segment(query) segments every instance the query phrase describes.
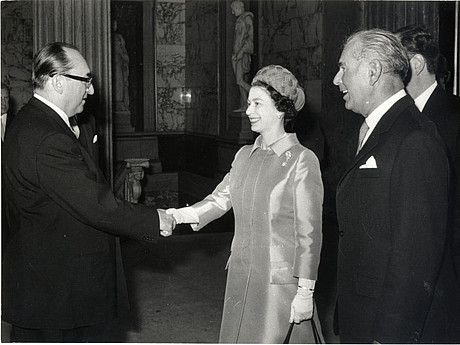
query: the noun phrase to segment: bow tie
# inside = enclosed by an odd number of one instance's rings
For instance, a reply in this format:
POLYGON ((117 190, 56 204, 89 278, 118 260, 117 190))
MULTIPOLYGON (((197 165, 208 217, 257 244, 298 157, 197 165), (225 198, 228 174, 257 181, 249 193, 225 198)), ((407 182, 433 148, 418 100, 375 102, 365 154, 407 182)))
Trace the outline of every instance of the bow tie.
POLYGON ((77 117, 75 116, 73 116, 69 118, 69 122, 72 130, 77 138, 79 138, 80 134, 80 130, 78 126, 77 119, 77 117))

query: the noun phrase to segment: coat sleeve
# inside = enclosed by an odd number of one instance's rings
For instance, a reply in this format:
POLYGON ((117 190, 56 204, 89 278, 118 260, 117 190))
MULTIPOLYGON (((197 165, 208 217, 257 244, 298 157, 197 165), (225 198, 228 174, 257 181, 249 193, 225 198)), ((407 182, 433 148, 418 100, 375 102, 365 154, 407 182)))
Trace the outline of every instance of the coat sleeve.
POLYGON ((207 196, 202 200, 192 205, 193 208, 199 217, 199 224, 193 226, 193 228, 196 232, 214 220, 219 218, 232 208, 231 191, 230 193, 232 177, 235 169, 234 167, 244 147, 243 147, 235 155, 230 172, 226 174, 221 182, 217 186, 212 193, 207 196))
POLYGON ((71 215, 80 221, 96 229, 111 233, 115 235, 124 236, 140 240, 155 241, 159 236, 159 221, 157 211, 144 205, 133 204, 115 197, 100 170, 95 166, 90 168, 92 161, 86 161, 77 145, 72 138, 64 134, 52 134, 43 139, 36 152, 37 179, 41 187, 50 198, 71 215))
POLYGON ((212 193, 207 196, 202 200, 192 205, 193 209, 197 212, 199 219, 199 223, 193 226, 193 228, 196 232, 214 220, 219 218, 232 208, 231 198, 230 191, 230 173, 227 173, 223 179, 214 190, 212 193))
POLYGON ((316 280, 320 257, 322 242, 322 219, 323 187, 318 159, 310 150, 304 150, 299 157, 298 163, 296 165, 295 175, 293 188, 294 198, 295 228, 295 238, 296 246, 295 251, 294 274, 297 277, 316 280))
POLYGON ((428 313, 442 262, 446 237, 446 224, 448 205, 448 167, 446 153, 435 139, 421 131, 413 131, 403 141, 399 148, 393 165, 390 188, 391 245, 388 252, 389 262, 385 276, 383 293, 380 298, 374 328, 374 339, 382 343, 391 343, 398 339, 406 339, 409 343, 413 334, 422 332, 425 318, 428 313))

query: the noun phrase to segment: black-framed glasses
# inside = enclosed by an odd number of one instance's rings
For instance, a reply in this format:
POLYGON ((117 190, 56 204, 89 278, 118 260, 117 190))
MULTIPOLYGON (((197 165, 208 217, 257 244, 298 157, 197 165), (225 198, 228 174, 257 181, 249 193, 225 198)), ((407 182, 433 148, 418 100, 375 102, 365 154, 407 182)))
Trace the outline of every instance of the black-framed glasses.
POLYGON ((85 77, 68 74, 61 74, 61 75, 69 78, 72 79, 84 82, 86 84, 86 88, 89 89, 92 83, 92 77, 85 77))

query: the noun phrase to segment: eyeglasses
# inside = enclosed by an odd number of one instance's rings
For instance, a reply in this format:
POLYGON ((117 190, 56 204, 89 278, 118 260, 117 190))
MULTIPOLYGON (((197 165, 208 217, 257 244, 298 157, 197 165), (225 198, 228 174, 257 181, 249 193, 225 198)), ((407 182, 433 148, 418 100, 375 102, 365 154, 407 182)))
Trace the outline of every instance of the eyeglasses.
POLYGON ((92 83, 92 77, 85 77, 73 75, 67 74, 61 74, 61 75, 69 78, 72 79, 84 82, 86 84, 86 88, 89 89, 92 83))

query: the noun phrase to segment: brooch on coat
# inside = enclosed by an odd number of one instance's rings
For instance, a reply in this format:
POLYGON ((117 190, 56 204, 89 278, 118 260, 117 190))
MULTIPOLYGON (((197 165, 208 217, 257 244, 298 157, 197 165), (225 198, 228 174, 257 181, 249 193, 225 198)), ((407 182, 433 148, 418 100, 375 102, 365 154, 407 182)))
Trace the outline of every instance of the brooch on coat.
POLYGON ((287 162, 291 159, 292 155, 293 154, 289 151, 286 151, 285 154, 285 160, 282 164, 283 167, 287 165, 287 162))

